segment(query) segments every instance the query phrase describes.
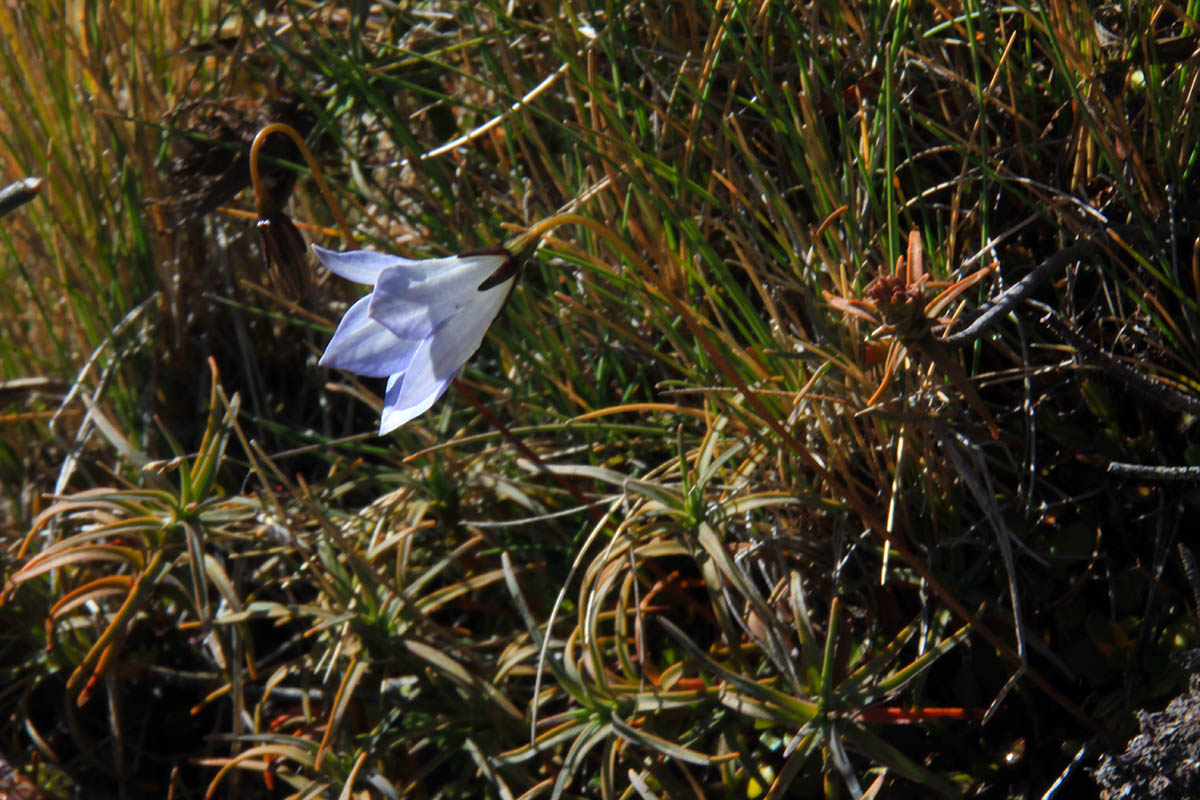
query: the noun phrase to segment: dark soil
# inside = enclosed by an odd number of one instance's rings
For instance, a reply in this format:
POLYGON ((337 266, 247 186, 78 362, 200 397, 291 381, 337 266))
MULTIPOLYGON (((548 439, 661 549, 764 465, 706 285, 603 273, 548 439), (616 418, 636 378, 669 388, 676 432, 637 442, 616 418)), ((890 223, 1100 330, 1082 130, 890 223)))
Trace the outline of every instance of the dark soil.
POLYGON ((1092 775, 1100 786, 1102 800, 1145 798, 1200 798, 1200 673, 1191 677, 1189 690, 1173 699, 1164 711, 1155 713, 1137 712, 1141 731, 1129 742, 1123 754, 1104 756, 1092 775))

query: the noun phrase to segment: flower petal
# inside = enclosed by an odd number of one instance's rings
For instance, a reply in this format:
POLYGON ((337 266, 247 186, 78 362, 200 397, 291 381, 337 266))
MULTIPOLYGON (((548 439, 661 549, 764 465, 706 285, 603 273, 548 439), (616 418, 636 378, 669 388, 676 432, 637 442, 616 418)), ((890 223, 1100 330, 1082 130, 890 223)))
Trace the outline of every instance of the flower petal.
MULTIPOLYGON (((458 313, 438 328, 433 337, 430 349, 430 361, 434 375, 444 374, 447 370, 454 373, 478 350, 489 328, 506 301, 511 280, 488 292, 476 292, 475 297, 458 313)), ((418 361, 414 357, 412 368, 417 368, 418 361)))
MULTIPOLYGON (((392 375, 387 385, 379 433, 383 435, 397 428, 427 411, 445 391, 453 379, 455 372, 453 371, 437 379, 426 370, 411 370, 403 375, 392 375)), ((427 339, 420 342, 414 362, 419 359, 426 363, 431 340, 427 339)))
MULTIPOLYGON (((434 271, 430 269, 423 278, 418 271, 405 269, 387 270, 380 274, 369 311, 371 317, 385 326, 400 338, 410 339, 427 337, 449 319, 482 298, 498 294, 501 299, 497 309, 507 295, 511 279, 481 293, 478 288, 509 258, 504 254, 482 254, 438 261, 452 262, 451 266, 434 271)), ((494 312, 485 325, 490 324, 494 312)), ((422 264, 432 265, 431 261, 422 264)))
POLYGON ((378 252, 361 250, 337 252, 313 244, 313 251, 325 267, 341 277, 362 284, 375 285, 381 272, 390 268, 399 267, 414 271, 418 274, 424 275, 428 271, 441 271, 446 263, 455 259, 432 259, 416 261, 378 252))
POLYGON ((370 294, 356 301, 343 317, 319 362, 322 366, 338 368, 371 377, 382 377, 405 371, 408 367, 417 348, 418 342, 411 340, 402 340, 368 316, 370 294))
POLYGON ((507 288, 499 287, 499 291, 477 292, 473 302, 452 318, 446 321, 417 347, 404 376, 393 376, 388 385, 380 432, 385 433, 396 428, 428 410, 445 391, 466 361, 480 346, 488 328, 503 305, 508 293, 507 288))

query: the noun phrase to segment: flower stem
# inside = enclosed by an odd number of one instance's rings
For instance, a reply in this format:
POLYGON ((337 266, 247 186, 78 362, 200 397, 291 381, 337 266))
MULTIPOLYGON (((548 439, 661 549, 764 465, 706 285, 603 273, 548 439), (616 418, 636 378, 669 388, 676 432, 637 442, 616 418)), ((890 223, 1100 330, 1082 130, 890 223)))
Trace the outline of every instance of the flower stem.
POLYGON ((256 200, 256 205, 261 215, 267 196, 260 177, 258 166, 259 153, 264 142, 271 134, 280 133, 287 135, 297 146, 305 162, 310 169, 324 200, 330 209, 337 223, 343 239, 347 246, 354 246, 354 236, 335 202, 325 181, 321 170, 303 138, 293 127, 285 123, 275 122, 264 127, 256 135, 251 145, 250 158, 250 173, 256 200))
POLYGON ((551 230, 562 225, 574 224, 587 228, 601 238, 626 258, 646 276, 650 273, 649 266, 621 237, 612 230, 596 220, 573 213, 564 213, 551 216, 535 224, 513 242, 508 248, 516 255, 520 255, 521 251, 536 247, 542 237, 551 230))

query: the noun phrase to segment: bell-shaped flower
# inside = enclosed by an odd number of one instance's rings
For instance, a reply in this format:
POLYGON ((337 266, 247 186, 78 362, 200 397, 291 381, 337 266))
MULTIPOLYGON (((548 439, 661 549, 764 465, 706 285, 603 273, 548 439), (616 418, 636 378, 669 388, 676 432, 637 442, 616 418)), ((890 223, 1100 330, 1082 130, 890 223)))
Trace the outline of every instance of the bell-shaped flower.
POLYGON ((415 261, 371 251, 334 252, 314 245, 315 254, 330 271, 346 279, 375 287, 350 307, 341 320, 319 363, 370 377, 388 377, 379 434, 385 434, 425 412, 441 396, 470 356, 478 349, 487 330, 504 305, 515 283, 520 261, 502 246, 469 252, 453 257, 415 261))

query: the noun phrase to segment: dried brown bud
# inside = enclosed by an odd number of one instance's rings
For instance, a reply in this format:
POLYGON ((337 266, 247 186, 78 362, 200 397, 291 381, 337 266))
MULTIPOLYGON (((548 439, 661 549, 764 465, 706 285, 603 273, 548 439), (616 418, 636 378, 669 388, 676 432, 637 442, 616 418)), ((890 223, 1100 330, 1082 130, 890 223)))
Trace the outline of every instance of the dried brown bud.
POLYGON ((307 261, 307 247, 301 234, 285 212, 280 211, 259 220, 257 224, 261 245, 272 280, 281 289, 284 296, 291 300, 300 301, 307 297, 310 285, 307 261))

